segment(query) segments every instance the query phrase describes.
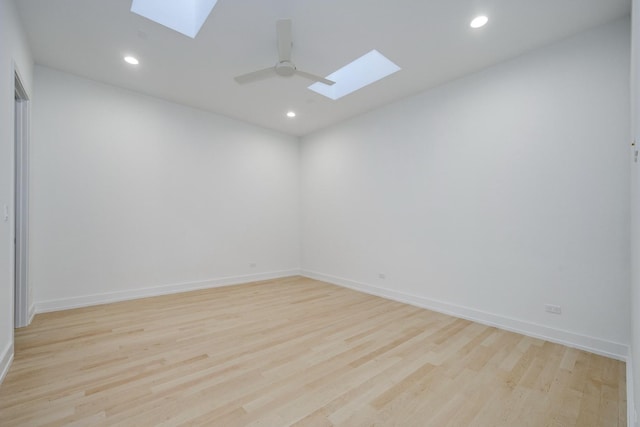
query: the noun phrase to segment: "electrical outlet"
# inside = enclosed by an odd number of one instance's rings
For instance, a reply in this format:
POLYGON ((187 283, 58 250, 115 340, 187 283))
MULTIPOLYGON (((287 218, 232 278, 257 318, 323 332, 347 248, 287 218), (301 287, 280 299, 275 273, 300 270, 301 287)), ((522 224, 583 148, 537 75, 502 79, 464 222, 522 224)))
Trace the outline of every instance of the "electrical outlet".
POLYGON ((561 307, 556 305, 550 304, 545 304, 544 308, 546 313, 556 314, 560 315, 562 312, 561 307))
POLYGON ((378 275, 379 279, 386 279, 386 275, 383 273, 379 273, 378 275))

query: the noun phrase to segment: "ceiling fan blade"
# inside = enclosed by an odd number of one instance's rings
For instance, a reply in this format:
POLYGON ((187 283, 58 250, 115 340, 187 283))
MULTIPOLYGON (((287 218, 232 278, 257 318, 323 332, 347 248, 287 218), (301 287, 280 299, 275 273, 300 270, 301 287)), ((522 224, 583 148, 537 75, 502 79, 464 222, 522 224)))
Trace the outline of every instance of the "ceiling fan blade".
POLYGON ((292 24, 291 20, 287 19, 288 20, 278 20, 276 24, 278 45, 279 61, 291 61, 292 39, 292 24))
POLYGON ((269 77, 277 75, 274 67, 270 67, 260 70, 256 71, 235 77, 234 79, 237 83, 242 84, 248 83, 259 80, 269 77))
POLYGON ((298 70, 297 69, 294 73, 302 77, 318 82, 320 82, 327 85, 331 85, 335 84, 335 82, 319 76, 306 72, 298 70))

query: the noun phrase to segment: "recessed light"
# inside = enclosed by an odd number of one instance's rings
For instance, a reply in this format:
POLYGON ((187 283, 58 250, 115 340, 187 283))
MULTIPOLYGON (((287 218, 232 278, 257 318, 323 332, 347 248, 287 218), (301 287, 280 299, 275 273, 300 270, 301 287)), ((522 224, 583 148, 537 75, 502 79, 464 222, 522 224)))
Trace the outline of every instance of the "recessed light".
POLYGON ((125 56, 124 58, 125 62, 126 62, 132 65, 138 65, 139 63, 138 59, 132 56, 125 56))
POLYGON ((296 113, 292 111, 290 111, 286 113, 286 116, 290 118, 292 118, 296 117, 296 113))
POLYGON ((470 23, 470 27, 473 28, 479 28, 484 26, 488 21, 488 17, 483 15, 474 18, 470 23))

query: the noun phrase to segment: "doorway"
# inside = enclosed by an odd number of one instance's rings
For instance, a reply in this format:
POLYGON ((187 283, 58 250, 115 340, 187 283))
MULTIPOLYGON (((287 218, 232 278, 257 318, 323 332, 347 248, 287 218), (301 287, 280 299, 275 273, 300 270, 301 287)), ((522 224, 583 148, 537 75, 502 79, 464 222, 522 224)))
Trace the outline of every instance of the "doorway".
POLYGON ((31 303, 30 292, 28 284, 28 237, 29 189, 29 121, 30 106, 29 99, 17 71, 15 77, 15 119, 14 123, 15 155, 14 198, 15 238, 14 242, 15 250, 15 293, 14 318, 16 328, 27 326, 30 322, 32 315, 30 311, 31 303))

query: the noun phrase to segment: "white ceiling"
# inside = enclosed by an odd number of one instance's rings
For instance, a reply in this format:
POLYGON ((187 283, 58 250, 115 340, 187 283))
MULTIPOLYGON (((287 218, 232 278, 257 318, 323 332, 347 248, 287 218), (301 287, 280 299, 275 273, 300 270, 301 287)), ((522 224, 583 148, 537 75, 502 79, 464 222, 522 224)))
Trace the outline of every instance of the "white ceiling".
POLYGON ((16 0, 37 63, 89 78, 224 115, 294 135, 306 134, 525 52, 628 14, 631 0, 246 0, 220 0, 194 40, 130 12, 131 0, 16 0), (400 72, 336 101, 331 100, 306 89, 311 82, 299 77, 272 78, 241 86, 233 80, 234 76, 274 65, 277 58, 275 20, 284 18, 293 19, 293 60, 300 69, 325 76, 373 49, 379 51, 402 68, 400 72), (468 24, 474 16, 481 13, 490 16, 489 25, 473 31, 468 24), (134 54, 142 63, 137 67, 128 66, 122 59, 125 54, 134 54), (299 115, 293 120, 284 115, 290 109, 299 115))

